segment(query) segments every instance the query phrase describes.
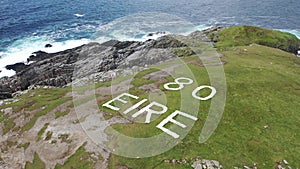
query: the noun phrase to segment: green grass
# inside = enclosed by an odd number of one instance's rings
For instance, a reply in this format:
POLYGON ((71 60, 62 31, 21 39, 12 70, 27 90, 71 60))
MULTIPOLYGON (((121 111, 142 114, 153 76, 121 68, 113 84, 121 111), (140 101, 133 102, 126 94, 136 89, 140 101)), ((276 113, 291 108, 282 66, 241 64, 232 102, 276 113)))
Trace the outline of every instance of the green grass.
POLYGON ((5 115, 5 114, 1 112, 0 115, 0 123, 2 123, 6 118, 7 120, 7 116, 9 115, 5 115))
POLYGON ((42 139, 42 136, 49 125, 49 123, 46 123, 39 131, 37 135, 38 139, 38 141, 42 139))
POLYGON ((7 117, 3 122, 4 126, 3 130, 3 134, 5 134, 9 132, 9 131, 15 127, 14 118, 9 118, 7 115, 7 117))
POLYGON ((39 157, 37 153, 35 153, 33 163, 27 162, 25 166, 25 169, 45 169, 45 164, 39 157))
POLYGON ((65 116, 69 114, 70 110, 65 110, 67 111, 61 112, 59 111, 55 113, 55 119, 57 119, 61 117, 65 116))
POLYGON ((71 91, 71 88, 69 87, 65 88, 60 88, 42 89, 44 88, 36 89, 32 90, 27 93, 20 96, 16 98, 18 101, 13 103, 7 104, 0 106, 1 109, 8 108, 6 107, 11 107, 13 108, 13 112, 18 112, 24 109, 27 110, 35 110, 39 108, 41 108, 48 105, 48 103, 60 98, 64 96, 66 93, 71 91))
POLYGON ((71 98, 59 98, 53 101, 54 102, 49 102, 49 105, 44 109, 35 114, 26 125, 25 124, 21 130, 23 132, 28 130, 32 128, 39 117, 45 115, 53 109, 57 107, 57 106, 62 104, 66 102, 67 101, 71 100, 71 98))
POLYGON ((22 148, 27 149, 29 147, 30 143, 28 142, 26 143, 20 144, 16 147, 18 148, 22 148))
MULTIPOLYGON (((214 159, 220 161, 224 168, 229 168, 257 163, 260 168, 273 168, 276 161, 285 159, 290 162, 290 166, 299 167, 300 139, 299 131, 300 109, 300 79, 299 75, 300 69, 300 59, 293 55, 280 50, 262 46, 241 46, 222 52, 225 56, 224 61, 228 62, 224 67, 226 75, 228 91, 225 111, 221 121, 217 129, 210 139, 203 144, 198 144, 198 139, 200 131, 205 121, 208 110, 211 102, 201 102, 200 107, 199 119, 195 124, 186 138, 174 148, 167 152, 154 157, 142 159, 133 159, 112 155, 110 159, 110 168, 115 168, 121 165, 136 169, 142 166, 149 169, 155 167, 156 169, 173 168, 183 169, 192 167, 184 165, 169 164, 162 162, 165 159, 175 159, 201 157, 207 159, 214 159)), ((115 129, 126 135, 134 137, 148 137, 162 132, 154 127, 166 115, 162 115, 162 117, 148 125, 138 123, 113 125, 115 129)), ((196 76, 197 84, 209 84, 209 82, 206 71, 203 67, 198 67, 194 65, 188 65, 196 76)), ((173 110, 178 108, 179 100, 173 98, 179 97, 178 92, 172 93, 167 91, 169 113, 173 110)), ((177 73, 179 74, 181 70, 178 68, 177 73)))
POLYGON ((137 88, 143 85, 150 84, 154 82, 155 81, 146 78, 142 78, 146 75, 154 72, 160 71, 159 70, 154 68, 151 68, 144 70, 140 72, 134 76, 134 80, 130 83, 136 87, 134 88, 137 88))
POLYGON ((17 142, 13 142, 9 141, 7 142, 7 146, 11 147, 17 145, 17 142))
POLYGON ((190 56, 194 54, 193 50, 192 49, 188 47, 183 47, 185 48, 175 48, 173 51, 173 52, 176 56, 181 57, 190 56))
POLYGON ((61 142, 71 143, 71 140, 67 139, 69 138, 69 134, 63 134, 59 135, 58 139, 61 139, 61 142))
POLYGON ((252 44, 257 44, 271 47, 294 53, 296 53, 299 47, 300 43, 299 39, 294 35, 289 33, 282 32, 274 30, 270 30, 251 26, 233 26, 235 27, 230 27, 218 33, 218 35, 219 41, 215 44, 217 48, 221 49, 222 50, 235 46, 244 46, 252 44))
POLYGON ((53 132, 52 131, 48 131, 46 134, 45 140, 47 140, 47 141, 51 139, 53 134, 53 132))
MULTIPOLYGON (((75 154, 74 154, 66 161, 64 165, 57 164, 55 167, 55 169, 89 169, 93 169, 95 165, 95 163, 93 162, 91 157, 90 156, 91 154, 85 151, 85 148, 84 148, 86 144, 84 144, 77 150, 75 154)), ((97 160, 98 159, 93 159, 93 160, 97 160)))
MULTIPOLYGON (((30 120, 29 118, 29 122, 20 128, 15 128, 14 119, 2 114, 0 116, 0 122, 4 123, 4 134, 12 130, 22 133, 32 128, 39 117, 45 115, 52 110, 58 106, 72 99, 73 98, 67 97, 69 98, 63 97, 66 93, 71 91, 71 90, 70 86, 66 88, 62 88, 44 89, 42 88, 29 91, 28 93, 20 96, 16 98, 18 101, 0 106, 0 109, 4 109, 10 107, 14 108, 13 109, 13 113, 18 113, 22 110, 28 111, 39 110, 30 120)), ((28 115, 29 114, 24 114, 27 119, 28 115)))

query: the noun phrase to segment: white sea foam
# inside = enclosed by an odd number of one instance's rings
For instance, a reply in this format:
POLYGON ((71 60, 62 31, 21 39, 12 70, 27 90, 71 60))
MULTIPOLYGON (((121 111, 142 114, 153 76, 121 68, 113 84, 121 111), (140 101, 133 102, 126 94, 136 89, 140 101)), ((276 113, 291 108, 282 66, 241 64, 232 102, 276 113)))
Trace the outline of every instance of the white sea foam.
POLYGON ((136 14, 120 18, 100 27, 94 35, 93 39, 97 41, 101 41, 105 37, 105 39, 127 40, 144 41, 150 39, 155 39, 159 37, 163 36, 163 33, 155 33, 158 32, 164 32, 169 33, 180 34, 185 33, 195 26, 191 23, 186 21, 178 17, 167 14, 157 13, 153 12, 149 13, 136 14), (153 33, 152 36, 148 36, 150 32, 153 33))
MULTIPOLYGON (((122 41, 145 41, 149 39, 156 39, 160 37, 165 35, 174 33, 179 34, 186 35, 197 30, 204 30, 212 27, 207 25, 202 25, 194 26, 189 24, 185 24, 184 30, 180 32, 179 29, 175 29, 176 32, 172 32, 172 25, 180 25, 180 20, 178 23, 176 22, 169 23, 167 31, 163 29, 165 23, 161 23, 160 30, 155 29, 155 24, 153 30, 151 27, 147 30, 143 30, 139 29, 139 26, 133 27, 130 23, 130 21, 122 22, 112 23, 108 24, 101 28, 97 34, 91 40, 87 39, 73 40, 69 40, 62 42, 56 42, 52 40, 54 35, 49 36, 51 37, 43 36, 34 36, 21 39, 17 40, 6 49, 6 51, 0 52, 0 70, 3 72, 0 72, 0 77, 7 76, 11 76, 15 74, 15 72, 11 70, 6 70, 5 67, 6 65, 13 64, 19 62, 26 62, 28 57, 34 52, 39 50, 44 51, 48 53, 53 53, 80 46, 88 43, 91 41, 95 41, 101 43, 105 42, 109 40, 114 39, 122 41), (46 44, 52 44, 52 47, 48 48, 44 48, 46 44)), ((300 30, 291 30, 281 29, 281 31, 288 32, 294 34, 300 39, 300 30)), ((78 25, 74 25, 74 27, 78 28, 78 25)), ((88 30, 96 27, 89 28, 88 26, 88 30)), ((82 28, 82 26, 79 27, 82 28)), ((299 53, 300 56, 300 50, 299 53)))
POLYGON ((300 39, 300 30, 299 29, 297 30, 281 29, 278 29, 279 31, 286 32, 293 34, 296 36, 297 36, 298 39, 300 39))
POLYGON ((50 40, 47 39, 50 39, 46 37, 42 37, 32 36, 34 37, 23 38, 25 39, 20 39, 16 41, 6 49, 6 51, 0 53, 1 56, 0 61, 0 77, 7 76, 11 76, 15 74, 15 72, 11 70, 6 70, 4 66, 12 64, 22 62, 26 63, 28 58, 33 52, 41 50, 42 51, 49 53, 53 53, 66 50, 86 44, 90 42, 91 41, 87 39, 75 40, 70 40, 62 42, 54 42, 50 40), (46 44, 52 44, 52 47, 48 48, 44 48, 46 44))
POLYGON ((156 32, 152 33, 152 32, 145 35, 142 37, 143 41, 150 39, 157 39, 163 36, 170 34, 170 32, 156 32))
POLYGON ((39 50, 49 53, 55 53, 61 51, 62 51, 73 48, 89 43, 91 41, 88 39, 82 39, 80 40, 70 40, 63 42, 57 42, 51 43, 52 45, 52 47, 48 48, 43 47, 43 48, 39 50))
MULTIPOLYGON (((15 72, 11 70, 6 70, 5 67, 7 65, 14 64, 19 62, 23 62, 27 64, 27 58, 34 52, 40 50, 49 53, 53 53, 69 49, 83 45, 88 43, 91 41, 95 41, 101 43, 105 42, 112 39, 116 39, 122 41, 145 41, 149 39, 156 39, 165 35, 171 34, 175 32, 161 31, 159 32, 158 30, 146 32, 145 30, 141 30, 136 28, 128 27, 132 29, 118 28, 120 27, 114 28, 115 25, 109 26, 109 25, 105 27, 110 29, 108 32, 104 31, 102 35, 97 37, 97 38, 92 40, 86 39, 74 40, 70 40, 62 42, 57 42, 53 41, 54 35, 49 36, 51 37, 34 35, 31 37, 24 38, 16 41, 7 48, 5 52, 0 52, 0 70, 3 72, 0 72, 0 77, 7 76, 11 76, 15 74, 15 72), (46 44, 50 44, 53 46, 49 48, 44 48, 46 44)), ((197 30, 203 30, 209 28, 210 26, 203 25, 193 26, 187 25, 191 26, 178 34, 185 35, 197 30)), ((77 28, 79 26, 75 25, 73 26, 77 28)), ((171 24, 177 24, 176 22, 171 24)), ((87 28, 91 29, 90 27, 87 28)))
POLYGON ((85 14, 73 14, 77 17, 81 17, 85 16, 85 14))

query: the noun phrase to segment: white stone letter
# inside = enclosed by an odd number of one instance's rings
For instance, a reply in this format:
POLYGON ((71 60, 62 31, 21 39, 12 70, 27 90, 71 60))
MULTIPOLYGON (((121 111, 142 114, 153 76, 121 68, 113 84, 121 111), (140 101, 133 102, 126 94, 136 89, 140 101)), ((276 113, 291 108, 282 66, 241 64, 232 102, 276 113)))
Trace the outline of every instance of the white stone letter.
POLYGON ((175 91, 180 90, 184 88, 184 85, 188 85, 193 83, 193 80, 189 78, 181 77, 176 79, 174 80, 176 81, 164 84, 164 87, 165 89, 175 91), (172 87, 168 87, 171 85, 178 85, 178 87, 176 88, 172 87))
POLYGON ((110 105, 111 103, 115 101, 119 101, 123 103, 124 104, 128 103, 127 102, 127 101, 122 99, 123 96, 131 97, 132 98, 137 99, 140 97, 136 96, 126 93, 124 93, 111 100, 102 105, 104 107, 106 107, 116 111, 119 111, 120 109, 120 108, 110 105))
POLYGON ((151 115, 154 114, 161 114, 165 113, 168 109, 166 106, 156 102, 151 102, 150 104, 140 110, 131 116, 134 118, 145 112, 147 112, 145 123, 150 123, 151 121, 151 115), (162 108, 162 110, 160 111, 158 111, 151 109, 153 106, 157 106, 162 108))
POLYGON ((185 113, 177 110, 175 112, 170 115, 159 124, 156 127, 160 129, 166 133, 170 135, 175 138, 179 138, 179 135, 176 133, 164 127, 168 122, 171 122, 183 128, 186 128, 187 126, 173 119, 175 117, 178 115, 181 115, 188 118, 194 120, 195 122, 198 118, 185 113))
POLYGON ((129 108, 122 113, 127 114, 131 111, 137 108, 141 105, 147 101, 147 99, 144 99, 142 100, 129 108))
POLYGON ((201 86, 199 87, 198 87, 192 92, 192 96, 197 99, 204 101, 212 98, 216 93, 216 89, 214 87, 208 86, 201 86), (211 89, 211 94, 208 96, 204 98, 200 97, 196 95, 200 90, 205 89, 203 88, 207 88, 211 89))

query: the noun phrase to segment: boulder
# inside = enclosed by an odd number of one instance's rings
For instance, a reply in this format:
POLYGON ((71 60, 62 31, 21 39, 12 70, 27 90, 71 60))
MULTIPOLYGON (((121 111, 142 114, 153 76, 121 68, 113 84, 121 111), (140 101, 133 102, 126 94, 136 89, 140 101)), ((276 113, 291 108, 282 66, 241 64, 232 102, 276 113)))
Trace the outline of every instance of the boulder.
POLYGON ((8 64, 5 68, 9 70, 13 70, 17 72, 16 73, 20 72, 24 70, 29 66, 27 65, 26 65, 22 62, 20 62, 15 64, 9 65, 8 64))
POLYGON ((53 46, 51 44, 47 44, 46 43, 45 48, 49 48, 53 46))

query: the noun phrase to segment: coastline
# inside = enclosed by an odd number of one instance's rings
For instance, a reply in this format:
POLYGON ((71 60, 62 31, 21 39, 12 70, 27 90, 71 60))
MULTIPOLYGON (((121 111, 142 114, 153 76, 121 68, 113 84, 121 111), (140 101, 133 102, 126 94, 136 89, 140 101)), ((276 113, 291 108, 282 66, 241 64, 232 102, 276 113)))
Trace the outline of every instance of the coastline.
MULTIPOLYGON (((173 53, 175 48, 185 47, 185 44, 183 44, 171 36, 184 36, 182 35, 166 35, 166 33, 156 32, 147 35, 148 40, 142 41, 125 41, 111 40, 103 43, 91 42, 87 42, 77 47, 53 53, 49 52, 39 51, 35 52, 27 59, 26 63, 22 62, 18 62, 10 65, 6 65, 6 68, 12 71, 16 72, 16 74, 10 77, 4 77, 0 78, 0 98, 3 99, 12 97, 15 92, 26 90, 31 86, 44 86, 63 87, 72 82, 74 67, 77 61, 83 58, 88 58, 89 62, 93 62, 94 64, 89 65, 90 71, 84 70, 82 71, 87 73, 80 76, 90 76, 93 74, 98 74, 96 81, 106 81, 112 78, 114 70, 128 68, 135 66, 142 66, 154 64, 171 58, 180 56, 173 53), (142 54, 146 51, 149 51, 159 49, 162 51, 156 51, 156 54, 142 54), (130 60, 129 58, 135 58, 130 60), (162 47, 159 46, 160 43, 162 47)), ((234 27, 212 27, 207 29, 193 32, 185 36, 190 38, 195 39, 211 44, 218 42, 219 32, 227 28, 236 28, 234 27)), ((285 48, 296 55, 295 47, 287 46, 285 48)), ((255 29, 269 31, 269 30, 260 28, 250 27, 248 29, 255 29)), ((221 46, 217 44, 218 50, 223 50, 221 46)), ((49 51, 54 50, 50 47, 45 49, 49 51)), ((193 55, 192 51, 189 55, 193 55)))
MULTIPOLYGON (((54 41, 49 37, 42 37, 34 36, 32 37, 28 37, 24 39, 20 39, 15 42, 8 47, 5 51, 0 52, 0 78, 5 76, 9 77, 15 75, 15 71, 5 69, 5 65, 11 65, 16 63, 23 62, 26 64, 27 60, 34 52, 39 51, 43 51, 49 53, 55 53, 64 51, 70 49, 75 48, 88 43, 93 42, 103 43, 111 39, 109 37, 105 37, 97 40, 95 39, 89 39, 85 38, 76 40, 77 39, 72 39, 65 41, 57 41, 59 42, 54 41), (47 44, 52 44, 53 46, 49 48, 44 47, 47 44)), ((164 34, 159 35, 158 32, 147 32, 143 37, 135 39, 118 37, 116 36, 113 40, 126 41, 145 41, 149 39, 156 39, 164 35, 164 34), (148 36, 150 34, 155 34, 152 37, 148 36)), ((196 26, 188 32, 182 32, 181 35, 187 35, 195 31, 202 31, 216 26, 199 25, 196 26)), ((300 31, 283 29, 273 29, 281 31, 291 33, 300 38, 300 31)), ((171 32, 166 34, 172 34, 171 32)), ((299 53, 300 56, 300 50, 299 53)))

